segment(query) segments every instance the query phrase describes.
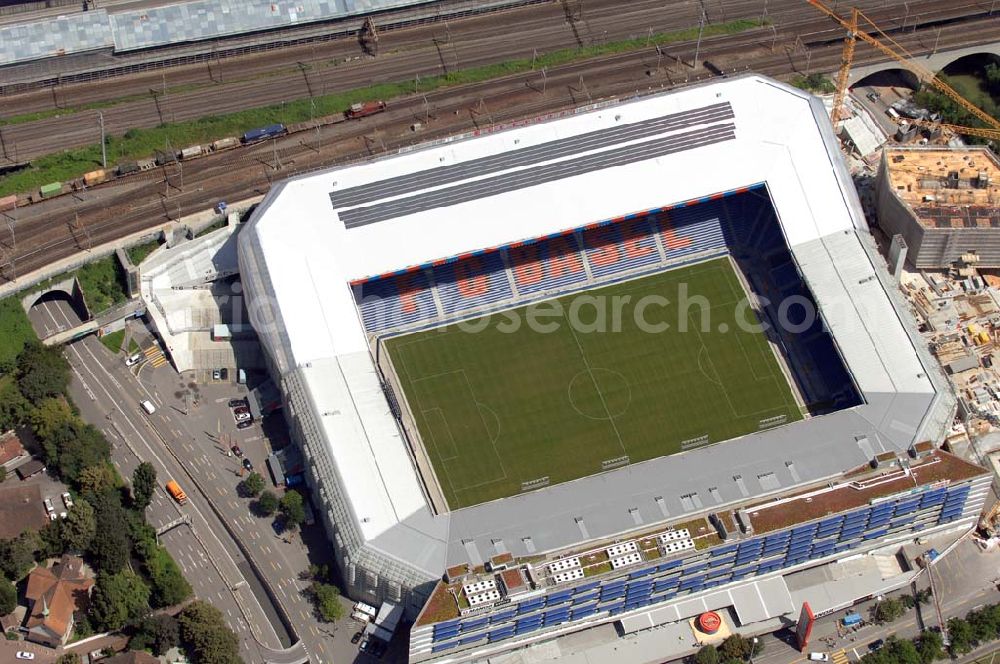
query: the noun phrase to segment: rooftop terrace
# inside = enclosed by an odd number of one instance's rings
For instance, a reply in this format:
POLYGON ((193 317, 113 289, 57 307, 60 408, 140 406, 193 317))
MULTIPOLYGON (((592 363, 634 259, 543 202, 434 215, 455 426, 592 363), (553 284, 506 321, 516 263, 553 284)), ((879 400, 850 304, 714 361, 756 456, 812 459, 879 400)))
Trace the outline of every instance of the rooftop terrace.
POLYGON ((886 156, 891 184, 896 194, 912 208, 922 224, 930 228, 1000 227, 1000 163, 992 152, 985 148, 945 149, 910 149, 887 149, 886 156))
MULTIPOLYGON (((510 566, 530 564, 532 585, 519 590, 520 599, 534 595, 561 584, 554 570, 581 569, 584 574, 571 577, 580 581, 626 572, 630 568, 614 567, 610 558, 634 549, 638 556, 636 564, 662 558, 689 555, 692 547, 672 546, 667 540, 690 540, 695 550, 708 549, 724 541, 711 521, 717 520, 726 528, 727 542, 780 529, 849 510, 923 486, 940 482, 958 482, 985 474, 986 470, 938 449, 918 459, 884 459, 878 468, 863 466, 846 473, 840 483, 812 487, 762 503, 746 507, 738 506, 714 514, 715 520, 706 515, 653 529, 646 529, 612 541, 594 541, 587 549, 561 550, 527 560, 512 559, 510 566), (745 534, 738 529, 733 513, 746 509, 754 532, 745 534)), ((472 607, 462 593, 463 585, 486 574, 485 569, 479 566, 463 578, 439 582, 417 620, 417 626, 453 619, 472 607)))

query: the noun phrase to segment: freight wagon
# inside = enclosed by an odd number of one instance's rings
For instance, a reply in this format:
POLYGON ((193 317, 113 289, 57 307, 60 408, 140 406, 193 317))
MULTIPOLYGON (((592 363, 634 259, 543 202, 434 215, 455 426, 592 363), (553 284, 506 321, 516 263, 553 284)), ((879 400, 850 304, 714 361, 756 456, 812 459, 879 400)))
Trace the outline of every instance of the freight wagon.
POLYGON ((210 146, 212 151, 218 151, 238 146, 240 144, 240 140, 235 137, 228 137, 214 141, 210 146))
POLYGON ((283 135, 287 132, 287 128, 282 124, 278 123, 250 130, 244 133, 242 137, 242 142, 246 144, 283 135))
POLYGON ((203 151, 202 146, 198 145, 193 145, 195 146, 190 146, 181 150, 179 154, 180 159, 184 160, 191 159, 197 157, 201 155, 203 151))
POLYGON ((104 182, 109 179, 109 173, 101 168, 84 174, 83 181, 86 186, 93 186, 104 182))
POLYGON ((0 212, 12 210, 16 208, 18 198, 16 194, 13 194, 8 196, 0 198, 0 212))

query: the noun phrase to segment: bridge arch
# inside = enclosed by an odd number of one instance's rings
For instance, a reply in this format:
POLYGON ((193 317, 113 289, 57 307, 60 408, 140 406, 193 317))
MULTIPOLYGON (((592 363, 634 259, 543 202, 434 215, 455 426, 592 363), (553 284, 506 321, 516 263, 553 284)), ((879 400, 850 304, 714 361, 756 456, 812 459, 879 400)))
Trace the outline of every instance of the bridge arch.
MULTIPOLYGON (((1000 41, 987 44, 982 44, 956 49, 935 52, 917 56, 912 59, 915 63, 930 71, 937 72, 968 56, 994 55, 1000 57, 1000 41)), ((849 76, 849 84, 853 86, 873 73, 900 68, 900 64, 893 60, 887 60, 881 62, 853 67, 849 76)))
POLYGON ((920 86, 920 82, 916 74, 909 70, 901 67, 896 67, 875 71, 867 75, 855 82, 851 84, 851 88, 863 86, 896 87, 901 87, 916 91, 920 86))

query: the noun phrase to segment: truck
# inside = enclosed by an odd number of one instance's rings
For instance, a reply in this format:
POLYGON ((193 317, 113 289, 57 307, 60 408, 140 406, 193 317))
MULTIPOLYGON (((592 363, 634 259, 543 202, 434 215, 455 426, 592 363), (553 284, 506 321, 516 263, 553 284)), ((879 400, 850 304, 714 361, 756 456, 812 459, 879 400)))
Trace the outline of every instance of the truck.
POLYGON ((165 487, 168 492, 178 504, 183 505, 187 503, 187 496, 176 481, 171 479, 166 483, 165 487))
POLYGON ((245 144, 279 136, 284 134, 288 131, 283 124, 277 123, 270 125, 250 130, 244 133, 241 139, 245 144))
POLYGON ((387 109, 386 103, 379 100, 352 104, 345 112, 346 119, 358 119, 383 112, 387 109))

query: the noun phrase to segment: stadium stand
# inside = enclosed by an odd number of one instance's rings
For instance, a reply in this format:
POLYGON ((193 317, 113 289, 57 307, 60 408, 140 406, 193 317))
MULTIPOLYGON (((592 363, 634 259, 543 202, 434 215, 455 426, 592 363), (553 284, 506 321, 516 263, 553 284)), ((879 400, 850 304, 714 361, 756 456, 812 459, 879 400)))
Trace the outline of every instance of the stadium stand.
POLYGON ((603 224, 595 228, 586 229, 582 234, 586 251, 586 258, 594 277, 602 277, 612 275, 625 270, 635 269, 662 262, 664 258, 651 227, 649 217, 634 220, 630 220, 616 224, 603 224))
MULTIPOLYGON (((797 383, 814 413, 854 406, 861 401, 838 351, 818 316, 806 330, 793 333, 779 323, 779 303, 793 295, 812 302, 783 236, 768 195, 762 189, 745 192, 608 221, 560 235, 456 257, 409 272, 372 280, 355 286, 355 293, 366 329, 371 333, 381 333, 483 312, 496 307, 513 306, 618 279, 658 271, 693 259, 730 253, 748 277, 763 306, 757 314, 769 323, 768 335, 783 348, 797 383)), ((799 324, 807 313, 800 307, 792 307, 783 313, 792 323, 799 324)))
POLYGON ((407 325, 436 317, 439 313, 434 301, 434 295, 426 274, 420 271, 412 271, 389 278, 368 282, 354 288, 356 300, 367 330, 385 330, 407 325))
POLYGON ((565 286, 586 283, 588 280, 575 233, 512 247, 506 251, 508 261, 518 292, 522 295, 557 289, 565 286))
POLYGON ((447 316, 462 311, 475 310, 499 301, 508 300, 514 296, 502 257, 499 252, 477 254, 433 267, 433 272, 437 290, 443 311, 447 316))

